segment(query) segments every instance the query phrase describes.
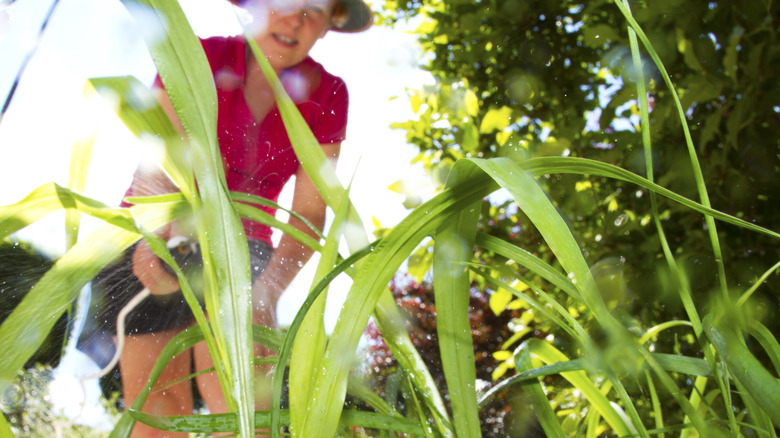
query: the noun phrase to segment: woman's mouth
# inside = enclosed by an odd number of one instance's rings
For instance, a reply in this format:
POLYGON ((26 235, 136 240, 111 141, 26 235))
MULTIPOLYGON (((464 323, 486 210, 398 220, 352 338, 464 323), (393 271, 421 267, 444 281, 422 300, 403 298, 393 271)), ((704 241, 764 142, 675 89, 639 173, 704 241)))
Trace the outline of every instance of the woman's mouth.
POLYGON ((290 38, 280 34, 274 33, 271 35, 275 38, 274 39, 283 44, 289 46, 294 46, 298 42, 296 39, 290 38))

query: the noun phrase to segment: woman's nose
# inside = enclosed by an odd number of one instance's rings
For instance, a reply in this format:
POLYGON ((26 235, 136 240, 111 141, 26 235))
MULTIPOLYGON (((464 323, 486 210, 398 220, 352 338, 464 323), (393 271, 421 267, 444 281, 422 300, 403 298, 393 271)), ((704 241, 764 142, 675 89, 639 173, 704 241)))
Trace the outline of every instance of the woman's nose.
POLYGON ((282 19, 288 22, 292 25, 301 25, 304 19, 306 10, 303 6, 299 8, 291 9, 284 12, 282 19))

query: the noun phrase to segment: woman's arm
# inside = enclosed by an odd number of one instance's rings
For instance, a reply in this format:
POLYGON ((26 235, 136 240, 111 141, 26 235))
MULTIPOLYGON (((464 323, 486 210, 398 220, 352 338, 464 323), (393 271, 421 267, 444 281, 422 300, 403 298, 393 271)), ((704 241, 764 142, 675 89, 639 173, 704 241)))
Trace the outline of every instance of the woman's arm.
MULTIPOLYGON (((277 322, 276 309, 278 299, 304 265, 312 256, 314 250, 286 234, 281 237, 278 247, 274 251, 270 261, 258 280, 253 284, 252 293, 254 306, 253 317, 253 323, 275 328, 277 322)), ((318 192, 312 181, 301 166, 297 172, 293 197, 292 210, 305 218, 321 230, 324 226, 326 214, 326 204, 318 192)), ((341 143, 321 145, 326 155, 334 161, 338 158, 341 143)), ((288 224, 292 225, 318 240, 316 233, 296 218, 291 216, 288 224)))
MULTIPOLYGON (((136 247, 132 257, 133 273, 148 290, 154 295, 169 294, 179 290, 178 280, 164 268, 164 262, 153 253, 145 241, 141 241, 136 247)), ((134 174, 131 191, 134 196, 150 196, 176 192, 180 189, 157 167, 140 165, 134 174)), ((179 120, 167 94, 164 90, 159 88, 154 90, 159 102, 179 133, 184 136, 184 130, 179 120)), ((155 232, 162 238, 167 241, 175 232, 169 224, 155 232)))

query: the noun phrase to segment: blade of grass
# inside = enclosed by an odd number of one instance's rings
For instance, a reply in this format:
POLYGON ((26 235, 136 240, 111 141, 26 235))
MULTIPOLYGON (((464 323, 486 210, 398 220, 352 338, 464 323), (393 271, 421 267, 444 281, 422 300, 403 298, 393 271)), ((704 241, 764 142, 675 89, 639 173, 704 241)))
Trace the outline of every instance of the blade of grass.
POLYGON ((640 344, 644 344, 650 340, 658 336, 661 331, 678 326, 693 326, 689 321, 679 320, 674 320, 661 323, 647 330, 638 341, 640 344))
POLYGON ((632 183, 665 197, 682 205, 703 214, 733 225, 769 236, 775 239, 780 239, 780 233, 771 230, 702 205, 669 190, 629 171, 607 163, 576 157, 540 157, 530 159, 518 164, 532 175, 557 174, 572 174, 601 176, 613 178, 632 183))
MULTIPOLYGON (((694 381, 693 388, 689 400, 690 404, 696 409, 698 410, 701 404, 702 399, 701 395, 702 395, 705 389, 708 379, 704 377, 698 376, 694 381)), ((685 429, 681 431, 680 438, 686 438, 690 435, 691 429, 685 429)), ((686 416, 683 421, 684 423, 688 422, 689 418, 686 416)))
MULTIPOLYGON (((471 261, 476 231, 481 210, 480 200, 466 206, 449 218, 437 229, 434 239, 433 280, 438 339, 442 366, 451 400, 453 421, 456 435, 474 437, 481 436, 477 403, 475 358, 469 319, 470 291, 469 271, 466 264, 471 261)), ((446 187, 461 184, 469 180, 469 174, 463 167, 453 168, 448 178, 446 187)))
POLYGON ((52 212, 62 209, 77 209, 82 212, 121 228, 130 229, 135 228, 135 223, 130 213, 126 210, 109 207, 102 203, 86 197, 53 183, 49 183, 38 187, 22 200, 14 204, 0 207, 0 238, 4 238, 17 231, 41 219, 52 212))
POLYGON ((775 336, 767 327, 756 320, 752 319, 748 321, 747 333, 758 341, 770 359, 775 369, 776 374, 780 374, 780 346, 775 336))
MULTIPOLYGON (((632 32, 629 34, 632 41, 632 53, 635 59, 635 64, 640 63, 638 71, 641 75, 641 64, 638 60, 639 53, 636 42, 636 37, 640 39, 660 72, 673 99, 684 135, 698 192, 703 206, 710 208, 711 206, 703 175, 690 132, 685 114, 686 109, 683 108, 676 90, 667 71, 650 41, 634 18, 630 10, 628 1, 623 0, 614 2, 626 19, 632 32)), ((725 270, 715 222, 711 217, 705 216, 708 232, 715 257, 723 298, 728 299, 728 289, 725 276, 725 270)), ((646 92, 638 95, 645 101, 642 105, 642 113, 646 118, 649 113, 646 92)), ((647 142, 649 146, 649 122, 644 130, 647 136, 647 142)), ((638 80, 637 84, 644 88, 644 80, 638 80)), ((647 160, 649 166, 651 161, 647 160)))
MULTIPOLYGON (((647 384, 647 391, 649 392, 651 401, 654 425, 657 430, 663 430, 664 426, 663 415, 663 411, 660 404, 659 399, 651 373, 649 371, 645 371, 645 377, 647 384)), ((664 438, 666 435, 662 432, 658 432, 658 438, 664 438)))
MULTIPOLYGON (((133 219, 147 227, 158 227, 184 212, 180 203, 135 207, 130 211, 104 210, 104 214, 113 213, 113 222, 126 228, 105 224, 80 242, 58 259, 54 265, 28 293, 0 327, 0 354, 3 360, 0 366, 0 390, 4 390, 10 381, 43 341, 60 315, 70 306, 82 289, 105 265, 119 256, 122 251, 140 238, 133 219), (131 212, 132 218, 127 219, 131 212)), ((56 192, 62 197, 56 198, 63 205, 78 208, 95 213, 90 207, 76 201, 76 197, 89 204, 87 199, 74 194, 68 199, 69 191, 61 188, 56 192)), ((11 215, 4 218, 12 223, 20 223, 11 215)), ((31 203, 36 204, 35 198, 31 203)))
POLYGON ((4 413, 0 412, 0 436, 7 437, 12 437, 14 436, 9 424, 8 423, 6 418, 5 417, 4 413))
MULTIPOLYGON (((130 410, 131 415, 139 421, 143 423, 164 431, 199 433, 216 433, 233 431, 236 427, 236 419, 234 414, 216 414, 192 416, 155 416, 136 410, 130 410)), ((422 435, 425 430, 419 425, 407 419, 368 412, 345 410, 339 422, 344 426, 351 427, 388 430, 407 434, 422 435)), ((270 426, 270 411, 258 411, 254 413, 255 423, 258 428, 266 428, 270 426)), ((280 423, 284 426, 289 425, 289 411, 282 410, 280 423)))
POLYGON ((529 252, 510 243, 496 237, 483 233, 478 233, 476 239, 476 245, 495 252, 513 260, 540 276, 565 292, 573 298, 579 301, 583 301, 576 287, 569 279, 547 263, 529 252))
MULTIPOLYGON (((301 324, 304 336, 297 336, 293 344, 290 367, 289 390, 291 429, 294 436, 297 430, 301 430, 305 422, 306 412, 310 405, 312 388, 316 380, 315 376, 320 372, 318 365, 322 358, 327 340, 324 324, 324 315, 328 289, 324 289, 307 313, 301 324)), ((348 198, 344 197, 336 213, 323 248, 313 281, 312 287, 316 287, 317 283, 328 273, 336 263, 338 258, 338 246, 344 229, 345 221, 347 216, 348 198)))
POLYGON ((727 364, 728 368, 733 375, 755 399, 770 418, 775 427, 780 427, 780 382, 768 372, 748 349, 734 328, 727 328, 726 324, 718 325, 710 315, 703 320, 705 332, 722 360, 727 364))
POLYGON ((303 243, 316 251, 322 251, 323 247, 319 242, 297 228, 286 223, 278 220, 273 216, 264 211, 252 206, 247 205, 236 201, 234 205, 240 216, 241 216, 277 229, 303 243))
MULTIPOLYGON (((359 259, 366 256, 373 250, 373 246, 369 246, 363 250, 355 253, 332 269, 310 292, 287 331, 282 345, 279 351, 279 366, 287 363, 291 354, 293 343, 307 313, 312 306, 319 295, 333 279, 353 265, 359 259)), ((274 374, 272 381, 272 399, 273 401, 270 419, 271 423, 270 429, 271 435, 278 434, 278 430, 281 425, 280 420, 280 404, 284 373, 278 370, 274 374)))
MULTIPOLYGON (((562 372, 561 376, 567 380, 574 386, 581 391, 583 395, 601 415, 619 436, 634 434, 636 431, 631 429, 624 419, 615 408, 588 377, 586 373, 581 371, 573 371, 571 372, 562 372)), ((548 343, 534 338, 526 340, 517 350, 528 349, 530 353, 547 363, 556 363, 565 362, 569 360, 565 355, 548 343)))
MULTIPOLYGON (((322 436, 330 436, 336 431, 333 419, 341 409, 344 399, 346 379, 353 355, 370 315, 386 286, 400 265, 425 237, 432 233, 434 229, 441 225, 448 213, 464 207, 483 197, 485 191, 494 187, 488 180, 479 181, 474 180, 464 187, 446 191, 432 202, 427 203, 415 210, 386 236, 382 240, 364 261, 356 275, 339 318, 336 324, 323 361, 325 372, 320 375, 320 383, 315 389, 314 399, 321 403, 327 402, 323 411, 310 413, 317 416, 317 429, 322 436)), ((419 371, 415 367, 414 374, 419 371)))
MULTIPOLYGON (((633 342, 627 332, 608 310, 574 237, 560 214, 541 188, 526 172, 510 160, 501 158, 492 160, 470 160, 489 175, 510 193, 521 211, 525 213, 543 237, 561 265, 570 276, 580 292, 583 301, 610 338, 613 350, 627 356, 628 361, 635 359, 642 347, 633 342)), ((633 423, 628 426, 636 429, 642 437, 646 437, 647 433, 634 404, 621 382, 608 371, 607 374, 633 423)))
MULTIPOLYGON (((347 197, 344 189, 336 178, 333 166, 329 163, 303 118, 289 97, 251 35, 247 35, 247 40, 254 55, 272 87, 287 131, 294 149, 304 169, 331 208, 335 209, 342 198, 347 197)), ((412 374, 414 384, 427 405, 432 409, 441 433, 445 435, 449 434, 447 416, 443 401, 427 368, 412 343, 401 321, 401 317, 390 292, 385 288, 378 301, 374 301, 375 307, 374 317, 391 351, 403 368, 415 371, 412 374)), ((345 236, 350 251, 356 251, 368 245, 367 235, 353 231, 364 228, 356 211, 350 202, 348 216, 348 221, 355 225, 345 236)), ((322 406, 316 406, 309 412, 314 415, 311 421, 312 433, 321 434, 319 415, 328 411, 322 406)), ((319 398, 317 403, 335 404, 343 394, 338 398, 325 397, 319 398)), ((344 387, 343 376, 339 376, 340 388, 344 387)), ((276 437, 276 428, 272 427, 271 434, 276 437)), ((344 313, 344 308, 341 313, 351 318, 352 314, 344 313)))
POLYGON ((482 405, 499 392, 507 388, 512 385, 520 384, 530 380, 552 375, 560 374, 564 372, 580 371, 595 372, 596 370, 591 361, 584 359, 575 359, 564 361, 529 369, 518 373, 500 382, 488 390, 480 397, 478 403, 482 405))
POLYGON ((134 76, 93 78, 88 81, 95 90, 109 102, 113 104, 117 115, 128 129, 147 146, 152 156, 157 159, 161 170, 175 183, 186 199, 192 199, 196 189, 191 162, 185 158, 189 156, 186 145, 152 91, 134 76))
MULTIPOLYGON (((186 329, 181 332, 168 342, 162 350, 150 372, 149 378, 144 388, 137 397, 130 408, 125 411, 118 421, 110 435, 110 438, 129 438, 136 420, 133 411, 139 411, 142 407, 170 359, 192 347, 197 343, 204 340, 203 333, 197 325, 186 329)), ((235 426, 230 430, 235 430, 235 426)))
POLYGON ((252 364, 251 311, 252 307, 248 249, 241 223, 229 196, 216 135, 216 92, 209 64, 199 41, 195 35, 178 3, 161 0, 134 0, 148 7, 151 14, 143 14, 145 20, 157 20, 157 26, 165 31, 163 39, 147 43, 171 102, 187 135, 200 196, 193 195, 187 200, 193 205, 199 240, 205 260, 206 304, 217 340, 218 350, 210 352, 219 370, 218 374, 229 410, 239 412, 239 432, 241 436, 252 436, 254 429, 254 368, 252 364))
MULTIPOLYGON (((628 1, 624 0, 616 3, 625 17, 633 22, 629 24, 628 29, 632 57, 636 74, 637 92, 640 100, 642 135, 648 181, 653 182, 653 169, 650 133, 648 96, 645 89, 642 65, 637 40, 637 33, 642 31, 633 19, 628 1)), ((675 279, 679 279, 678 286, 683 304, 693 324, 694 330, 713 369, 716 365, 709 349, 701 337, 702 330, 699 316, 692 300, 691 293, 673 256, 663 230, 656 203, 655 194, 651 192, 650 197, 654 221, 659 234, 666 259, 675 279)), ((710 207, 709 197, 690 134, 684 112, 674 87, 653 47, 645 37, 646 48, 657 63, 666 81, 669 90, 675 99, 675 103, 684 133, 694 175, 701 202, 705 207, 710 207)), ((722 295, 722 299, 727 301, 729 297, 724 265, 715 222, 711 216, 704 216, 715 258, 722 295)), ((731 429, 736 432, 738 428, 731 405, 728 376, 723 375, 717 379, 725 403, 731 429)))
POLYGON ((740 396, 744 402, 745 406, 745 409, 752 420, 753 424, 746 424, 744 425, 756 431, 759 437, 764 438, 774 438, 777 436, 776 431, 776 427, 772 426, 772 421, 765 411, 761 407, 759 403, 755 399, 737 379, 734 383, 740 396))
POLYGON ((760 278, 756 280, 752 286, 741 296, 736 303, 736 305, 738 308, 743 306, 745 302, 746 302, 759 286, 763 284, 766 279, 776 270, 780 269, 780 262, 778 262, 764 273, 760 278))
MULTIPOLYGON (((68 188, 75 192, 84 192, 86 184, 89 166, 90 166, 95 139, 96 129, 89 133, 79 133, 80 137, 75 139, 71 152, 71 158, 69 170, 68 188)), ((71 209, 66 210, 65 223, 66 249, 70 249, 76 243, 78 236, 81 214, 78 210, 71 209)), ((84 91, 84 97, 88 98, 94 94, 94 89, 87 84, 84 91)))
POLYGON ((389 416, 399 417, 403 418, 403 415, 396 410, 393 406, 382 398, 375 392, 354 376, 350 376, 348 383, 348 387, 347 392, 352 395, 359 398, 375 409, 378 413, 389 416))
MULTIPOLYGON (((547 437, 567 437, 558 420, 538 379, 533 379, 523 384, 525 391, 529 394, 534 410, 535 414, 547 437)), ((521 373, 533 369, 531 354, 528 348, 518 348, 515 354, 515 367, 517 371, 521 373)))
POLYGON ((538 295, 542 296, 554 309, 557 313, 570 323, 567 324, 537 300, 506 283, 500 281, 490 276, 486 275, 479 269, 473 268, 471 271, 482 275, 486 282, 496 288, 502 288, 508 290, 516 297, 522 300, 538 313, 541 318, 552 323, 565 331, 582 344, 582 339, 590 339, 579 323, 554 300, 530 282, 523 282, 528 286, 538 295))

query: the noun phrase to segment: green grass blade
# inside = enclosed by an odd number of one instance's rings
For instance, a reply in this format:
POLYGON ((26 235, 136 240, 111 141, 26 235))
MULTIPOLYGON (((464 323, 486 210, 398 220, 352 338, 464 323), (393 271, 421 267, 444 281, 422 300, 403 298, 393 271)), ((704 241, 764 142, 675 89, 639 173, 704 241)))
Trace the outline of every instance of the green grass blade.
POLYGON ((746 302, 759 286, 763 284, 766 279, 776 270, 780 269, 780 262, 778 262, 769 269, 758 279, 754 283, 738 300, 736 304, 739 308, 746 302))
MULTIPOLYGON (((79 133, 80 137, 75 139, 72 147, 69 171, 68 187, 71 191, 82 193, 85 191, 88 172, 91 163, 92 153, 95 141, 96 129, 89 133, 79 133)), ((80 225, 81 213, 76 210, 70 209, 65 212, 65 225, 66 249, 71 248, 77 241, 80 225)), ((85 85, 85 94, 89 93, 89 87, 85 85)))
MULTIPOLYGON (((362 258, 368 255, 373 250, 373 246, 368 246, 363 250, 355 253, 340 263, 335 267, 324 277, 320 281, 310 292, 287 331, 282 345, 279 351, 279 367, 287 363, 291 354, 293 342, 297 335, 307 313, 314 304, 320 293, 325 290, 328 284, 340 274, 348 269, 355 263, 362 258)), ((280 404, 284 374, 281 370, 277 370, 274 374, 272 382, 272 407, 270 420, 272 435, 277 434, 280 426, 280 404)))
MULTIPOLYGON (((537 378, 527 382, 523 385, 525 390, 529 395, 537 418, 547 437, 557 437, 564 438, 566 435, 551 406, 547 397, 537 378)), ((516 351, 515 358, 515 367, 517 371, 521 373, 533 369, 531 354, 527 348, 520 348, 516 351)))
POLYGON ((357 378, 353 376, 349 376, 347 392, 351 395, 359 398, 375 409, 378 413, 389 416, 400 417, 404 417, 391 404, 386 401, 370 388, 357 378))
POLYGON ((273 216, 262 210, 239 202, 234 202, 234 205, 239 215, 257 222, 277 229, 303 243, 316 251, 322 251, 322 246, 319 242, 297 228, 285 222, 280 221, 273 216))
MULTIPOLYGON (((483 404, 497 393, 512 385, 524 382, 530 379, 573 371, 597 372, 598 370, 592 361, 587 359, 574 359, 566 361, 550 364, 517 374, 502 381, 497 384, 480 397, 479 404, 483 404)), ((667 371, 695 376, 712 377, 712 372, 707 362, 702 359, 682 356, 674 354, 652 353, 652 357, 661 368, 667 371)))
POLYGON ((4 238, 17 231, 41 219, 52 212, 62 209, 75 209, 121 228, 131 229, 136 227, 134 221, 130 213, 126 210, 109 207, 102 203, 86 197, 53 183, 49 183, 38 187, 22 200, 14 204, 0 207, 0 238, 4 238))
POLYGON ((252 364, 253 348, 251 334, 251 288, 248 247, 243 232, 243 227, 229 197, 217 140, 216 127, 217 113, 215 88, 209 64, 199 41, 191 29, 183 12, 177 2, 161 0, 138 0, 148 7, 151 14, 143 14, 145 20, 156 19, 158 28, 166 30, 163 38, 149 43, 149 48, 171 102, 188 137, 193 166, 201 197, 193 195, 189 200, 193 206, 200 244, 203 251, 206 282, 206 305, 210 315, 219 315, 210 320, 218 341, 219 351, 210 350, 215 363, 225 362, 218 373, 229 410, 239 412, 239 433, 243 436, 252 436, 254 428, 254 368, 252 364))
MULTIPOLYGON (((608 310, 579 247, 570 230, 560 214, 541 188, 526 172, 510 160, 501 158, 490 160, 470 160, 490 176, 510 193, 521 211, 526 214, 545 240, 561 265, 570 276, 580 292, 582 300, 611 339, 612 349, 622 355, 636 356, 641 347, 635 344, 622 326, 608 310)), ((640 435, 646 438, 647 434, 634 404, 621 382, 609 373, 607 374, 632 421, 640 435)))
POLYGON ((9 438, 14 436, 12 432, 5 416, 1 411, 0 413, 0 436, 3 437, 9 438))
MULTIPOLYGON (((293 435, 304 426, 307 410, 310 406, 312 389, 316 381, 327 340, 324 324, 324 317, 327 294, 326 288, 317 298, 305 316, 301 324, 302 331, 301 336, 296 336, 293 345, 290 368, 289 389, 291 428, 293 435)), ((329 232, 314 276, 312 288, 316 287, 318 282, 331 270, 338 260, 338 248, 347 216, 348 198, 345 197, 337 210, 329 232)))
POLYGON ((231 192, 231 196, 234 201, 242 201, 267 206, 287 213, 303 223, 321 239, 325 239, 325 234, 305 218, 297 213, 263 197, 237 192, 231 192))
POLYGON ((550 322, 570 334, 572 338, 583 344, 590 339, 579 323, 554 300, 550 296, 530 282, 524 281, 533 291, 547 301, 559 315, 563 317, 569 324, 565 323, 560 318, 543 304, 534 298, 520 291, 508 284, 491 277, 483 274, 480 270, 472 269, 472 271, 482 275, 486 282, 497 288, 502 288, 509 291, 516 297, 527 303, 531 308, 535 310, 542 319, 550 322))
POLYGON ((726 324, 718 325, 708 315, 703 322, 705 331, 709 339, 722 360, 726 363, 731 373, 755 399, 770 418, 775 427, 780 427, 780 382, 768 372, 748 349, 734 328, 727 328, 726 324))
POLYGON ((780 239, 780 233, 771 230, 702 205, 669 190, 629 171, 607 163, 576 157, 541 157, 530 159, 518 164, 532 175, 557 174, 572 174, 602 176, 616 179, 635 184, 665 197, 682 205, 705 215, 733 225, 769 236, 776 239, 780 239))
MULTIPOLYGON (((646 48, 659 69, 673 97, 683 130, 697 188, 701 202, 706 207, 710 207, 709 198, 703 176, 689 130, 686 118, 676 90, 672 84, 657 53, 632 16, 628 0, 616 2, 622 13, 629 22, 628 31, 634 68, 636 75, 637 92, 640 100, 642 137, 643 142, 648 180, 653 182, 653 168, 651 147, 648 98, 645 88, 645 82, 637 39, 637 33, 641 34, 646 48)), ((695 333, 701 343, 701 327, 700 318, 693 302, 688 286, 678 267, 668 243, 658 213, 655 194, 651 193, 650 198, 654 221, 658 230, 666 260, 671 270, 679 280, 678 289, 685 308, 693 324, 695 333)), ((729 297, 724 265, 715 220, 708 215, 705 220, 718 272, 718 277, 721 288, 722 298, 727 301, 729 297)), ((731 406, 728 376, 720 376, 718 382, 726 407, 731 406)), ((738 430, 733 410, 726 408, 731 430, 738 430)), ((704 353, 714 368, 715 364, 708 346, 703 344, 704 353)))
POLYGON ((583 359, 575 359, 564 361, 529 369, 518 373, 501 381, 483 394, 479 399, 479 405, 483 405, 487 401, 501 391, 513 385, 524 383, 530 380, 552 375, 560 374, 564 372, 582 371, 593 372, 597 371, 590 360, 583 359))
MULTIPOLYGON (((140 235, 136 230, 134 221, 126 219, 131 212, 135 220, 147 227, 158 227, 182 213, 182 204, 173 203, 153 206, 141 206, 110 216, 125 228, 105 224, 66 252, 29 292, 0 327, 0 354, 3 359, 0 369, 0 391, 4 390, 10 381, 43 341, 60 315, 67 309, 76 298, 85 284, 90 281, 105 265, 119 256, 123 250, 139 239, 140 235)), ((60 188, 56 193, 60 194, 61 205, 83 207, 85 211, 96 212, 80 202, 88 200, 76 195, 69 197, 70 192, 60 188)), ((14 216, 7 216, 6 220, 14 223, 14 216)), ((107 209, 101 213, 114 212, 117 209, 107 209)))
POLYGON ((752 421, 752 424, 746 424, 744 425, 755 430, 759 438, 775 438, 777 429, 772 425, 772 421, 765 411, 761 407, 759 403, 754 398, 738 380, 735 380, 734 383, 740 396, 744 402, 746 410, 752 421))
MULTIPOLYGON (((574 371, 570 372, 562 372, 561 376, 567 380, 574 386, 581 391, 583 395, 601 415, 619 436, 634 434, 637 432, 631 429, 622 416, 583 371, 574 371)), ((522 349, 528 349, 530 353, 538 357, 546 363, 551 363, 564 362, 570 360, 565 355, 546 342, 534 338, 530 338, 518 347, 518 351, 522 349)))
MULTIPOLYGON (((476 201, 447 219, 437 231, 435 237, 433 267, 437 328, 442 367, 446 379, 453 411, 453 423, 457 436, 481 436, 477 404, 475 359, 469 319, 470 292, 469 273, 467 266, 473 254, 473 245, 480 213, 480 201, 476 201)), ((467 176, 453 170, 448 179, 448 185, 469 181, 467 176)))
POLYGON ((496 237, 483 233, 478 233, 476 239, 476 244, 487 249, 495 252, 513 260, 551 283, 578 301, 582 300, 576 286, 564 275, 550 265, 528 251, 496 237))
MULTIPOLYGON (((640 64, 637 70, 641 75, 641 64, 638 60, 638 50, 636 46, 636 37, 640 39, 660 72, 674 102, 683 132, 690 159, 696 186, 703 206, 710 208, 711 206, 702 170, 698 160, 685 113, 686 109, 682 107, 677 91, 657 52, 644 32, 634 18, 626 0, 614 2, 626 19, 632 32, 630 36, 632 40, 632 51, 636 63, 640 64)), ((707 227, 718 269, 720 283, 724 299, 728 299, 728 290, 725 275, 725 270, 715 222, 710 216, 705 216, 707 227)), ((643 104, 643 117, 648 117, 647 95, 643 93, 639 96, 646 101, 643 104)), ((647 123, 647 140, 649 144, 649 123, 647 123)), ((636 82, 644 89, 644 82, 641 80, 636 82)))
MULTIPOLYGON (((237 427, 235 414, 218 414, 191 416, 155 416, 131 409, 130 414, 138 421, 164 431, 198 433, 209 433, 230 432, 237 427)), ((339 422, 346 427, 353 427, 385 430, 408 434, 423 435, 423 427, 407 419, 368 412, 344 410, 339 422)), ((254 415, 256 426, 261 429, 270 427, 270 411, 256 411, 254 415)), ((281 425, 285 426, 289 425, 289 411, 283 410, 281 414, 281 425)))
POLYGON ((780 346, 774 334, 765 326, 758 321, 752 319, 748 322, 747 333, 758 341, 767 354, 775 368, 775 373, 780 375, 780 346))
POLYGON ((152 91, 133 76, 116 77, 93 78, 88 81, 100 95, 110 102, 115 103, 116 113, 128 129, 147 146, 151 155, 156 158, 161 168, 183 193, 186 199, 191 199, 196 189, 191 162, 184 157, 189 156, 186 145, 152 91))
POLYGON ((650 340, 656 338, 661 331, 671 328, 679 326, 689 326, 693 325, 688 321, 680 320, 674 320, 658 324, 655 326, 649 329, 641 336, 639 340, 639 344, 644 344, 650 340))
POLYGON ((651 356, 662 369, 667 371, 694 376, 709 377, 713 377, 712 370, 706 360, 692 357, 682 356, 677 354, 655 353, 651 353, 651 356))
MULTIPOLYGON (((294 104, 285 91, 263 54, 249 35, 247 39, 256 59, 273 88, 277 103, 293 147, 304 169, 331 208, 335 210, 347 193, 337 179, 333 167, 328 161, 316 140, 294 104)), ((403 325, 399 323, 400 314, 389 290, 385 289, 375 304, 376 311, 374 315, 389 347, 401 366, 408 370, 413 370, 413 381, 419 392, 425 399, 426 405, 433 407, 434 415, 437 419, 446 417, 446 410, 434 382, 421 357, 414 347, 403 325)), ((367 235, 353 232, 344 235, 351 252, 357 251, 368 244, 367 235)), ((315 406, 309 411, 313 416, 310 423, 311 433, 318 434, 322 433, 320 417, 328 409, 324 406, 315 406)), ((348 222, 358 226, 350 229, 364 228, 355 208, 350 203, 348 213, 348 222)), ((323 396, 317 403, 333 405, 338 400, 323 396)), ((447 436, 447 425, 440 422, 440 431, 447 436)), ((272 428, 271 434, 276 434, 276 430, 272 428)), ((344 388, 342 379, 340 387, 344 388)), ((334 422, 327 424, 334 426, 334 422)))
POLYGON ((415 210, 386 236, 382 240, 371 254, 365 259, 355 277, 343 308, 334 330, 324 358, 324 368, 327 372, 322 374, 313 398, 320 402, 328 401, 322 412, 311 412, 318 417, 314 423, 325 437, 336 433, 333 418, 340 411, 344 401, 346 385, 346 379, 353 355, 370 315, 380 298, 388 283, 400 265, 424 239, 443 223, 450 214, 471 204, 485 195, 485 191, 494 188, 488 179, 480 181, 470 181, 467 185, 455 187, 415 210))
MULTIPOLYGON (((110 438, 128 438, 132 431, 136 418, 133 411, 140 411, 148 396, 154 387, 168 362, 175 356, 194 346, 195 344, 204 340, 203 333, 197 325, 186 329, 178 334, 163 348, 154 365, 150 371, 150 375, 145 387, 139 394, 130 408, 123 413, 110 435, 110 438)), ((235 430, 235 424, 232 430, 235 430)))
MULTIPOLYGON (((689 399, 690 404, 696 409, 698 410, 701 404, 702 400, 702 395, 704 392, 708 379, 704 377, 698 376, 694 381, 692 390, 689 399)), ((691 429, 685 429, 680 433, 680 438, 688 438, 691 432, 691 429)), ((683 421, 684 423, 688 422, 689 418, 686 416, 683 421)))
MULTIPOLYGON (((648 371, 645 372, 645 377, 647 384, 647 391, 649 392, 653 414, 654 423, 656 430, 661 430, 664 428, 663 411, 660 404, 659 399, 651 373, 648 371)), ((664 438, 665 436, 663 432, 658 433, 658 438, 664 438)), ((652 430, 647 432, 652 433, 652 430)))
POLYGON ((583 301, 593 313, 597 320, 608 328, 619 326, 610 314, 604 303, 580 249, 564 220, 536 181, 520 167, 509 159, 500 158, 491 160, 462 160, 457 163, 472 163, 480 168, 510 193, 521 211, 526 214, 541 234, 565 271, 571 275, 583 301))

